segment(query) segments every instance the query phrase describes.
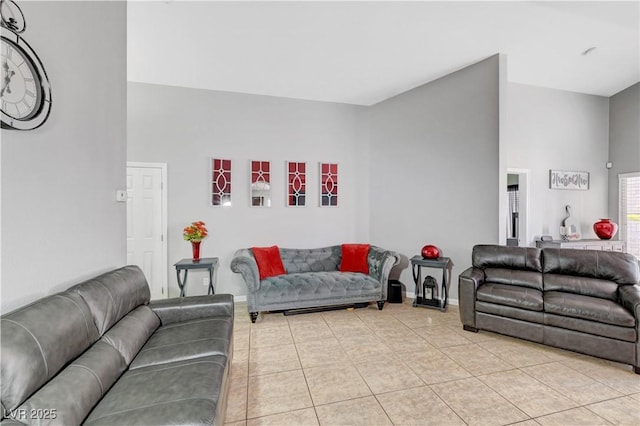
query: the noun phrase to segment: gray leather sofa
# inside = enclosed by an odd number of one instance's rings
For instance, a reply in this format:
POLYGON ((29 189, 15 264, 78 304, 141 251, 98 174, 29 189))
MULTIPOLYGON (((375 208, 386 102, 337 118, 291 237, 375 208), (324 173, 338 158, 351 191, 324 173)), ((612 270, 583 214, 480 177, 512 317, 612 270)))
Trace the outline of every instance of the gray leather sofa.
POLYGON ((251 249, 240 249, 235 253, 231 263, 231 270, 243 276, 248 290, 247 296, 248 308, 252 322, 255 322, 259 312, 297 309, 373 302, 377 302, 379 309, 383 308, 387 295, 388 278, 392 267, 399 262, 399 257, 396 253, 371 245, 368 256, 369 275, 361 273, 339 272, 342 246, 338 245, 323 248, 309 249, 299 249, 279 248, 280 254, 286 274, 260 280, 257 264, 251 249))
POLYGON ((632 365, 636 373, 640 374, 640 275, 638 261, 631 255, 622 253, 586 250, 521 248, 490 245, 478 245, 473 248, 472 267, 459 275, 459 310, 464 329, 470 331, 487 330, 632 365))
POLYGON ((227 388, 232 356, 233 299, 231 295, 202 296, 163 300, 149 303, 150 293, 145 277, 137 266, 127 266, 99 276, 0 317, 1 341, 1 381, 2 425, 17 424, 102 425, 223 424, 225 416, 227 388))

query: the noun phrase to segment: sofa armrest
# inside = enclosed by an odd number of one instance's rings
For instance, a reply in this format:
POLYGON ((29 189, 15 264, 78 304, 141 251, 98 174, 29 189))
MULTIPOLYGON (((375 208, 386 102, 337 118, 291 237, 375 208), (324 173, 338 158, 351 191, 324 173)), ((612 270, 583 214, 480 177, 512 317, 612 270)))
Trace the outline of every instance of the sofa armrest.
POLYGON ((376 246, 371 245, 368 256, 369 275, 379 281, 383 287, 383 298, 386 299, 387 295, 388 279, 391 269, 400 262, 400 257, 395 251, 386 250, 376 246))
POLYGON ((484 270, 477 268, 471 267, 459 274, 458 281, 458 296, 460 319, 464 326, 476 328, 475 313, 476 290, 484 282, 484 270))
POLYGON ((640 324, 640 284, 634 285, 623 285, 618 288, 620 302, 624 308, 634 315, 636 319, 636 324, 640 324))
POLYGON ((149 306, 152 310, 159 318, 162 325, 197 319, 215 317, 229 317, 233 318, 234 312, 234 300, 232 295, 228 294, 195 296, 155 300, 150 302, 149 306))
POLYGON ((240 249, 235 252, 230 265, 232 271, 241 274, 247 286, 249 292, 252 293, 260 289, 260 277, 256 261, 250 249, 240 249))

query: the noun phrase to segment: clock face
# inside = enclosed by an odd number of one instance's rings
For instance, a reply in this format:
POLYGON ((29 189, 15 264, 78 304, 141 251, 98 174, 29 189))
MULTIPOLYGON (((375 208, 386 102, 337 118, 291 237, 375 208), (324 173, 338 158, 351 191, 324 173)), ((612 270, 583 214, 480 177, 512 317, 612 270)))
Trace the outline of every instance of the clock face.
POLYGON ((20 120, 25 120, 31 118, 38 110, 42 103, 40 82, 35 68, 32 62, 22 49, 7 39, 3 39, 1 50, 1 81, 2 83, 0 95, 2 111, 12 118, 20 120))
POLYGON ((14 33, 7 32, 7 37, 3 33, 1 40, 0 77, 0 108, 2 116, 2 127, 20 130, 27 130, 34 129, 42 125, 49 115, 51 103, 50 87, 43 67, 35 53, 26 42, 14 33))

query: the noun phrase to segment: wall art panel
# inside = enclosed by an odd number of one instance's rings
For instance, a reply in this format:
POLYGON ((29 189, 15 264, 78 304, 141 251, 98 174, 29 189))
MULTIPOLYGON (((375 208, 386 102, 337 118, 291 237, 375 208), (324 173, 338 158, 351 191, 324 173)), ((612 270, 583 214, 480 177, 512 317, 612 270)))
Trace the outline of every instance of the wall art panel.
POLYGON ((320 163, 320 207, 334 207, 338 206, 338 164, 334 163, 320 163))
POLYGON ((292 207, 302 207, 306 206, 306 162, 286 162, 287 180, 287 206, 292 207))
POLYGON ((271 207, 271 180, 270 161, 250 161, 250 197, 251 195, 250 205, 256 207, 271 207))
POLYGON ((218 207, 231 207, 231 160, 212 158, 211 161, 211 205, 218 207))

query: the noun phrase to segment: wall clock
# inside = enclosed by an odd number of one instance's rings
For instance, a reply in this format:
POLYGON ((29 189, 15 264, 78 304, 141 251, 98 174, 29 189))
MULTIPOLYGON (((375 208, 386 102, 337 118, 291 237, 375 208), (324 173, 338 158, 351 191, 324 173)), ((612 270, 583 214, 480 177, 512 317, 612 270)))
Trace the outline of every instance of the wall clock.
POLYGON ((51 91, 49 81, 42 63, 35 52, 20 35, 24 32, 26 25, 22 11, 12 0, 0 0, 1 35, 0 98, 1 124, 4 129, 30 130, 41 126, 48 118, 51 108, 51 91))

